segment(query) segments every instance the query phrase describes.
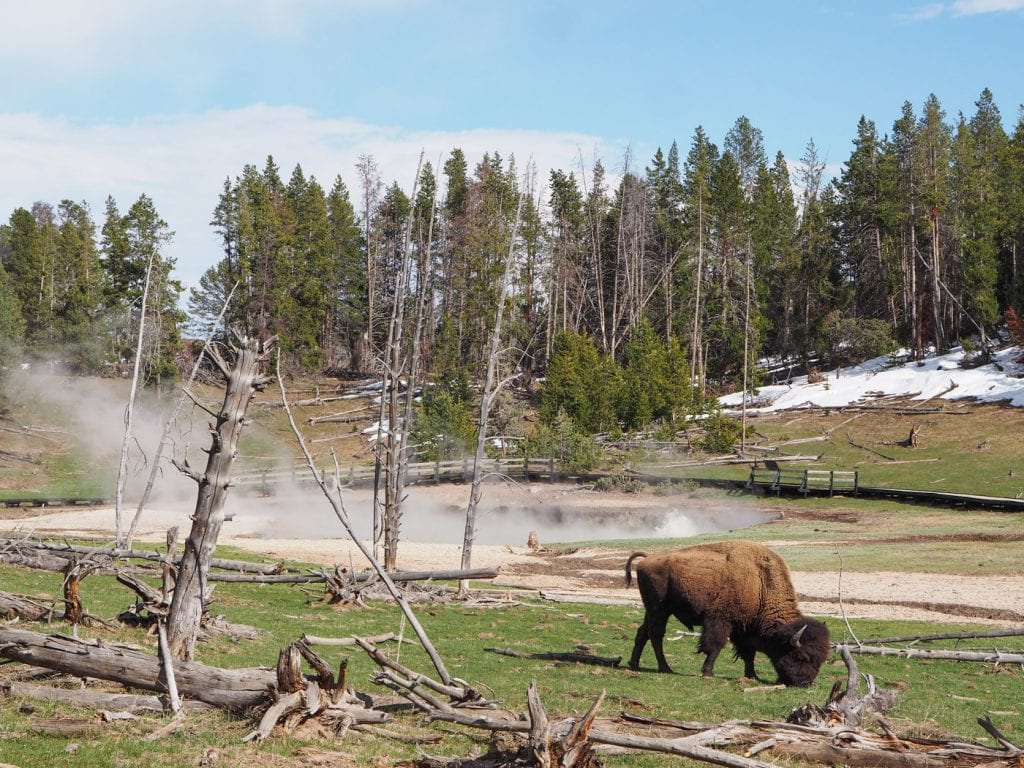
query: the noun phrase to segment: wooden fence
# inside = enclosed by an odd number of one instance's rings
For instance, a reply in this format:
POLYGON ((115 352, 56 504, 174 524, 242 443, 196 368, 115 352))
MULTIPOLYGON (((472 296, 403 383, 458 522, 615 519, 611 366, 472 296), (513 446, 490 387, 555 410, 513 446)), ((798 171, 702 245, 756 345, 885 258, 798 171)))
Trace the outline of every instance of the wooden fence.
POLYGON ((820 494, 827 492, 829 496, 840 493, 858 494, 858 473, 854 471, 795 469, 785 469, 773 462, 765 466, 753 465, 746 486, 748 490, 761 489, 774 492, 778 495, 782 491, 820 494))
MULTIPOLYGON (((524 480, 543 480, 554 481, 565 479, 566 475, 560 472, 554 459, 517 459, 487 459, 483 462, 482 475, 505 477, 524 480)), ((232 484, 269 493, 274 486, 284 484, 304 485, 314 483, 307 465, 297 464, 291 467, 263 468, 242 472, 232 477, 232 484)), ((472 480, 473 464, 469 458, 461 460, 408 463, 406 470, 406 483, 411 484, 427 482, 468 482, 472 480)), ((372 466, 353 466, 340 471, 341 485, 347 487, 372 483, 377 470, 372 466)), ((318 468, 319 477, 326 483, 332 485, 334 481, 335 468, 318 468)))

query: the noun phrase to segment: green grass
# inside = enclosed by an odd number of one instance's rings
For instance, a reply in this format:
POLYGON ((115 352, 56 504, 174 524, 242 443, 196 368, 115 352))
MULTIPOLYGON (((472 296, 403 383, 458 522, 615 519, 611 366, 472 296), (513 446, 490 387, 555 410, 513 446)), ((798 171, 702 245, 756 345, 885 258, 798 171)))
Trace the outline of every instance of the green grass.
MULTIPOLYGON (((646 650, 640 671, 504 657, 483 649, 499 646, 525 652, 568 651, 584 644, 601 656, 628 656, 642 612, 630 607, 535 603, 501 609, 470 608, 456 603, 416 606, 416 612, 450 671, 515 710, 525 711, 525 686, 535 678, 548 711, 558 716, 584 711, 603 689, 609 694, 601 714, 609 716, 623 710, 672 719, 716 722, 732 718, 783 719, 796 705, 824 702, 833 683, 846 680, 846 668, 838 658, 828 661, 812 688, 745 692, 741 665, 725 652, 719 659, 714 680, 701 679, 695 638, 673 634, 682 626, 672 623, 666 648, 675 676, 656 675, 650 648, 646 650)), ((189 715, 187 732, 146 745, 140 739, 166 721, 155 717, 108 726, 102 735, 62 738, 33 734, 32 719, 43 715, 92 716, 53 705, 0 698, 0 758, 26 768, 62 765, 69 740, 80 745, 75 764, 133 766, 197 764, 206 745, 220 749, 227 765, 245 765, 257 752, 262 765, 301 765, 292 754, 306 742, 276 737, 258 747, 238 743, 255 721, 221 714, 189 715)), ((859 656, 860 670, 901 693, 898 705, 886 718, 899 733, 945 735, 984 740, 974 718, 989 713, 1010 739, 1024 740, 1024 721, 1019 704, 1022 669, 970 663, 859 656)), ((266 633, 259 641, 238 643, 224 637, 200 646, 200 661, 219 666, 274 665, 280 648, 305 633, 332 636, 410 631, 395 606, 374 601, 363 611, 333 607, 293 586, 220 584, 211 610, 235 622, 255 624, 266 633)), ((389 764, 414 756, 413 747, 376 736, 352 735, 343 745, 319 744, 321 748, 350 752, 357 764, 389 764)), ((110 576, 93 575, 82 584, 83 601, 90 612, 110 618, 133 600, 110 576)), ((33 594, 54 594, 60 589, 60 575, 0 566, 0 582, 5 590, 33 594)), ((971 626, 855 620, 850 625, 859 638, 965 630, 971 626)), ((348 658, 350 684, 369 691, 375 666, 361 651, 326 647, 318 649, 332 667, 348 658)), ((447 727, 444 742, 429 751, 464 755, 474 743, 484 745, 484 732, 456 735, 460 729, 447 727)), ((153 647, 153 641, 137 630, 94 628, 81 631, 86 636, 153 647)), ((416 645, 389 646, 405 665, 436 677, 425 653, 416 645)), ((664 764, 653 757, 616 757, 608 760, 610 766, 640 766, 664 764)), ((812 549, 794 549, 796 567, 804 567, 819 555, 812 549)), ((986 643, 1022 651, 1022 638, 1007 638, 986 643)), ((849 630, 841 621, 828 619, 834 639, 843 639, 849 630)), ((18 665, 0 666, 0 679, 19 673, 18 665)), ((766 678, 774 677, 769 664, 760 656, 757 667, 766 678)), ((415 715, 403 715, 399 720, 407 728, 418 727, 415 715)), ((56 623, 38 631, 67 633, 70 628, 56 623)), ((951 643, 931 643, 927 647, 952 647, 951 643)))
MULTIPOLYGON (((656 675, 648 647, 641 672, 503 657, 483 649, 502 646, 522 651, 569 651, 583 643, 602 656, 629 656, 641 611, 626 607, 534 603, 503 609, 468 608, 460 604, 417 605, 414 609, 451 672, 515 710, 524 712, 526 687, 534 678, 553 717, 584 711, 603 689, 608 693, 601 715, 612 716, 622 710, 672 719, 716 722, 732 718, 783 719, 793 707, 809 702, 823 704, 833 683, 847 678, 840 660, 830 659, 812 688, 744 692, 741 665, 724 652, 716 665, 717 679, 701 679, 695 638, 684 636, 666 644, 675 676, 656 675)), ((734 494, 730 500, 779 514, 781 520, 741 531, 694 538, 590 542, 596 546, 649 551, 709 539, 739 537, 770 542, 798 570, 886 571, 974 575, 1024 575, 1024 515, 842 499, 773 499, 734 494)), ((864 413, 844 424, 851 413, 817 411, 762 417, 751 424, 765 443, 831 433, 830 441, 787 447, 791 453, 822 453, 814 468, 858 469, 861 483, 1012 496, 1024 491, 1024 456, 1018 448, 1024 412, 993 406, 970 406, 973 415, 864 413), (881 444, 903 439, 920 422, 921 447, 913 449, 881 444), (885 453, 888 460, 852 443, 885 453)), ((0 698, 0 761, 28 768, 74 765, 161 767, 198 764, 208 746, 220 750, 219 766, 294 766, 311 764, 296 754, 308 742, 276 736, 263 746, 240 744, 255 720, 218 713, 189 714, 186 731, 148 744, 142 738, 167 721, 156 716, 106 726, 101 734, 61 738, 34 733, 33 720, 43 716, 94 717, 94 712, 57 705, 0 698)), ((1019 667, 867 656, 857 657, 861 670, 902 694, 887 720, 898 733, 941 735, 988 742, 974 718, 988 713, 1012 741, 1024 743, 1024 719, 1019 701, 1023 674, 1019 667)), ((318 587, 219 584, 212 609, 230 621, 258 626, 265 633, 258 641, 239 643, 223 637, 200 645, 199 660, 217 666, 275 665, 280 648, 306 633, 328 636, 410 631, 395 606, 377 601, 360 610, 329 606, 318 599, 318 587)), ((109 486, 105 469, 70 440, 49 451, 41 464, 0 466, 0 498, 32 492, 51 495, 92 495, 109 486)), ((414 757, 415 747, 379 736, 351 733, 343 744, 313 743, 316 747, 350 754, 351 764, 388 766, 414 757)), ((110 619, 135 599, 110 576, 92 575, 81 585, 84 604, 92 614, 110 619)), ((277 455, 285 429, 281 409, 257 409, 245 452, 251 456, 277 455)), ((62 579, 56 574, 0 566, 0 590, 36 595, 58 595, 62 579)), ((854 620, 849 624, 858 637, 961 631, 971 626, 854 620)), ((377 690, 370 680, 376 666, 360 650, 318 648, 332 667, 348 657, 350 683, 363 690, 377 690)), ((445 738, 427 752, 466 755, 474 746, 485 748, 486 735, 449 726, 433 729, 445 738)), ((134 629, 82 628, 81 635, 153 648, 153 639, 134 629)), ((407 666, 434 676, 427 655, 416 645, 388 646, 407 666)), ((48 413, 36 397, 15 404, 17 424, 43 424, 48 413)), ((609 766, 664 766, 665 757, 609 757, 609 766)), ((702 467, 689 475, 746 478, 747 467, 702 467)), ((1016 638, 988 641, 988 645, 1021 651, 1024 640, 1016 638)), ((2 664, 0 682, 26 673, 19 664, 2 664)), ((402 715, 398 726, 411 730, 422 728, 417 715, 402 715)), ((848 635, 846 624, 828 619, 835 640, 848 635)), ((34 627, 18 626, 44 632, 70 632, 63 624, 34 627)), ((243 558, 252 556, 222 547, 219 556, 243 558)), ((770 666, 759 656, 758 670, 772 678, 770 666)), ((330 427, 323 426, 315 434, 330 438, 330 427)))

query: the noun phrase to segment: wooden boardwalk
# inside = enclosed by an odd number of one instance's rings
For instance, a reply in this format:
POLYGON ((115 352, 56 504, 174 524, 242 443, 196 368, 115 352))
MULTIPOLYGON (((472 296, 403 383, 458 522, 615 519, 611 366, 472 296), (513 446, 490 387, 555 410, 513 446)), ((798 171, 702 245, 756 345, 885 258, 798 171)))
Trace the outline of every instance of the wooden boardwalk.
MULTIPOLYGON (((628 476, 649 484, 689 482, 702 486, 758 494, 825 497, 842 496, 883 499, 956 508, 987 509, 1024 512, 1024 499, 926 490, 862 486, 856 471, 788 469, 768 462, 754 466, 746 480, 668 476, 636 471, 628 476)), ((507 478, 524 482, 593 482, 609 475, 602 473, 577 474, 560 471, 553 460, 487 459, 482 474, 489 479, 507 478)), ((314 483, 307 467, 298 465, 287 468, 253 470, 234 476, 232 484, 249 492, 270 495, 286 485, 306 486, 314 483)), ((409 464, 407 479, 409 485, 429 483, 468 483, 472 478, 472 462, 468 460, 409 464)), ((0 507, 62 507, 111 505, 112 499, 93 497, 73 498, 67 497, 25 497, 0 500, 0 507)), ((340 474, 342 487, 373 484, 375 468, 368 466, 343 469, 340 474)), ((334 484, 333 470, 319 469, 322 478, 330 485, 334 484)))

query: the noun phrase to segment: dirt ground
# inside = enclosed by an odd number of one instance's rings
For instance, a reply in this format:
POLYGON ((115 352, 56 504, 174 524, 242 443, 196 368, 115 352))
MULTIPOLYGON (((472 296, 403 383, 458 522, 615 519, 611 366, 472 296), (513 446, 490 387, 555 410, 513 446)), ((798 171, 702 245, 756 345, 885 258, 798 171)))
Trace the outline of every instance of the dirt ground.
MULTIPOLYGON (((571 596, 585 600, 619 601, 639 605, 637 590, 623 587, 623 565, 630 552, 615 546, 545 548, 548 541, 690 535, 717 529, 741 528, 769 518, 769 514, 750 505, 738 510, 735 501, 687 500, 684 520, 668 500, 651 495, 597 494, 566 486, 491 485, 486 488, 479 523, 481 535, 472 552, 472 567, 499 567, 500 575, 493 583, 514 590, 539 591, 555 599, 571 596), (526 545, 531 530, 537 532, 542 546, 535 552, 526 545)), ((978 623, 1012 627, 1024 623, 1024 579, 1006 576, 974 577, 885 572, 872 573, 793 571, 793 579, 804 611, 811 615, 978 623)), ((237 499, 219 542, 273 558, 363 568, 367 564, 321 498, 297 492, 274 500, 237 499)), ((399 568, 405 570, 455 569, 461 563, 462 533, 467 492, 465 485, 412 487, 406 506, 411 528, 399 543, 399 568)), ((114 509, 107 508, 23 511, 0 513, 0 531, 54 535, 110 536, 114 529, 114 509)), ((137 541, 159 543, 171 525, 188 532, 190 507, 181 502, 159 504, 143 513, 137 541)), ((371 502, 366 490, 348 492, 345 505, 353 521, 367 517, 371 502)))

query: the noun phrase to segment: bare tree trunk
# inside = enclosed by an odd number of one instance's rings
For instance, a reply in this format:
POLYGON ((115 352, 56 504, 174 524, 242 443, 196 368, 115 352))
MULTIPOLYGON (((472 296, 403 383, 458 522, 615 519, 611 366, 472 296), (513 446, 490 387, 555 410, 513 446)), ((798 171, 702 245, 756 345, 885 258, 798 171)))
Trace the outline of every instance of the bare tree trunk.
MULTIPOLYGON (((475 529, 476 510, 482 494, 481 479, 487 433, 487 426, 490 404, 497 390, 495 386, 496 371, 499 358, 499 349, 504 308, 510 288, 513 259, 525 193, 520 191, 515 218, 509 240, 509 245, 491 340, 490 348, 477 428, 477 443, 474 462, 470 496, 468 501, 461 563, 464 571, 470 568, 475 529)), ((461 581, 459 591, 462 596, 468 592, 467 581, 461 581)))
POLYGON ((412 411, 418 379, 422 346, 423 331, 427 315, 428 298, 430 294, 430 266, 433 242, 433 228, 436 211, 436 191, 431 204, 425 252, 420 260, 417 290, 417 307, 408 375, 408 381, 404 405, 398 457, 399 461, 396 481, 397 495, 400 499, 404 497, 404 489, 407 475, 408 455, 408 436, 413 417, 412 411))
POLYGON ((163 451, 167 444, 171 428, 186 401, 189 397, 188 393, 191 389, 203 360, 209 349, 213 335, 221 322, 239 283, 236 281, 224 303, 218 316, 210 328, 202 349, 193 366, 189 379, 177 401, 175 407, 167 419, 159 442, 151 462, 150 472, 147 483, 129 528, 124 545, 124 549, 131 549, 136 528, 153 489, 158 472, 163 451))
POLYGON ((693 324, 691 338, 691 383, 697 381, 702 402, 703 401, 704 389, 701 359, 702 342, 701 337, 701 308, 704 247, 703 240, 703 209, 702 192, 698 191, 698 256, 695 286, 695 296, 693 324))
POLYGON ((141 304, 138 337, 131 384, 125 419, 125 427, 121 451, 115 497, 115 545, 120 548, 124 545, 122 534, 122 521, 121 516, 124 491, 127 479, 127 465, 129 448, 132 437, 133 416, 139 376, 142 353, 147 303, 154 256, 151 252, 147 268, 141 304))
POLYGON ((933 327, 933 336, 937 354, 945 348, 945 342, 941 311, 942 307, 942 292, 940 286, 941 253, 940 248, 940 219, 937 209, 932 216, 931 276, 932 280, 931 291, 933 327))
MULTIPOLYGON (((401 517, 401 476, 400 465, 404 462, 401 449, 406 425, 398 425, 398 392, 402 374, 406 369, 408 357, 403 339, 405 302, 408 294, 410 248, 413 214, 410 210, 403 239, 400 270, 396 278, 394 301, 387 345, 384 351, 384 391, 381 398, 386 397, 388 425, 386 432, 378 428, 379 442, 385 441, 384 460, 385 497, 383 515, 384 567, 391 572, 397 568, 397 554, 401 517)), ((415 202, 423 156, 421 151, 410 198, 415 202)))
POLYGON ((253 395, 264 388, 270 380, 260 375, 259 370, 276 342, 275 337, 263 342, 247 338, 239 338, 234 368, 229 370, 227 364, 215 349, 211 349, 211 357, 227 380, 227 384, 223 406, 216 416, 216 426, 211 430, 213 438, 205 471, 201 475, 186 464, 174 464, 198 483, 198 492, 191 530, 185 545, 167 623, 169 648, 176 659, 189 660, 193 659, 206 597, 207 577, 221 527, 224 521, 223 507, 230 482, 230 469, 237 452, 238 441, 246 421, 245 414, 253 395))
POLYGON ((747 407, 748 393, 750 381, 749 372, 750 319, 751 299, 751 290, 750 286, 751 276, 751 250, 752 246, 748 241, 748 249, 746 263, 745 288, 744 329, 743 360, 742 418, 741 437, 741 451, 745 452, 746 446, 747 420, 747 407))
MULTIPOLYGON (((277 378, 289 423, 295 435, 313 477, 330 504, 337 518, 353 542, 370 564, 406 617, 434 665, 436 670, 444 683, 451 684, 453 679, 420 623, 398 587, 371 551, 354 532, 347 511, 344 506, 339 483, 335 483, 334 496, 317 471, 311 455, 294 420, 279 372, 277 378)), ((339 474, 335 460, 336 480, 339 474)))

